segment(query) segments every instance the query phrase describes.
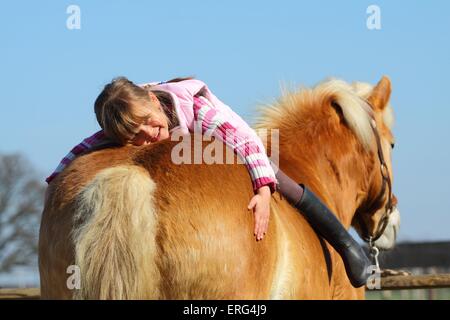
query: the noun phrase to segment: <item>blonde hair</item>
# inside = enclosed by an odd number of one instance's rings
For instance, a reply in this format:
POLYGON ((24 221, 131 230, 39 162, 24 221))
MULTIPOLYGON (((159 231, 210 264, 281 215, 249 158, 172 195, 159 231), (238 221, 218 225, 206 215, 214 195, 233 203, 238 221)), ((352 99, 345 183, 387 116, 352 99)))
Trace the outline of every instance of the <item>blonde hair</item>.
POLYGON ((99 124, 104 131, 106 136, 112 140, 121 144, 125 144, 136 134, 136 130, 151 114, 150 109, 148 114, 142 115, 137 115, 132 112, 134 106, 141 104, 146 104, 151 106, 152 102, 146 90, 136 85, 124 77, 116 77, 111 83, 107 84, 97 98, 95 102, 94 108, 97 120, 99 124))
MULTIPOLYGON (((170 111, 169 105, 171 104, 170 99, 164 91, 152 90, 152 86, 141 87, 124 77, 117 77, 107 84, 97 98, 95 102, 94 108, 97 120, 99 124, 104 131, 106 136, 113 141, 124 145, 128 143, 135 135, 139 126, 152 116, 152 112, 157 109, 157 104, 149 97, 149 90, 155 95, 162 107, 169 126, 173 125, 175 121, 177 121, 175 113, 170 111), (139 115, 133 112, 138 105, 149 105, 148 113, 139 115)), ((166 82, 177 82, 185 80, 192 79, 192 76, 185 78, 176 78, 166 82)))

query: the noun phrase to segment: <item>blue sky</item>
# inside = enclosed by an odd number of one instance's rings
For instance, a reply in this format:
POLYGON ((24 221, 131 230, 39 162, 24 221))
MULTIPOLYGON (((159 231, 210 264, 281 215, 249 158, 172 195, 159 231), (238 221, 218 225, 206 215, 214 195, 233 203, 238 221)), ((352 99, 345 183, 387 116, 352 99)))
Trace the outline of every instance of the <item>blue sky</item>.
POLYGON ((401 240, 450 240, 450 176, 449 127, 450 105, 448 95, 450 84, 450 2, 446 1, 256 1, 17 1, 2 2, 0 13, 0 116, 0 152, 24 152, 44 176, 52 171, 70 148, 98 129, 93 111, 93 102, 103 86, 115 76, 124 75, 136 82, 164 80, 177 76, 193 75, 205 81, 215 93, 250 123, 256 103, 267 101, 279 95, 280 83, 311 86, 330 76, 374 83, 385 73, 391 78, 393 85, 392 103, 396 114, 394 165, 395 175, 394 190, 399 199, 402 216, 401 240), (367 8, 372 3, 381 8, 381 30, 368 30, 366 26, 367 8), (70 30, 66 28, 67 8, 72 3, 81 8, 81 30, 70 30))

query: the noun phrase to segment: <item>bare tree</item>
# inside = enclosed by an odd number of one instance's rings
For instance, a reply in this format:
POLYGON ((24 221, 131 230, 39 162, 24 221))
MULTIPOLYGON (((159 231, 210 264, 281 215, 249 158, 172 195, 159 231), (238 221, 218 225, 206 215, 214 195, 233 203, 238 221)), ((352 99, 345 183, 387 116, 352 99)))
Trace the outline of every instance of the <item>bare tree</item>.
POLYGON ((29 162, 21 154, 4 155, 0 154, 0 272, 7 272, 18 266, 32 266, 36 265, 37 259, 37 249, 39 224, 43 205, 45 188, 44 183, 39 181, 36 176, 36 172, 29 162))

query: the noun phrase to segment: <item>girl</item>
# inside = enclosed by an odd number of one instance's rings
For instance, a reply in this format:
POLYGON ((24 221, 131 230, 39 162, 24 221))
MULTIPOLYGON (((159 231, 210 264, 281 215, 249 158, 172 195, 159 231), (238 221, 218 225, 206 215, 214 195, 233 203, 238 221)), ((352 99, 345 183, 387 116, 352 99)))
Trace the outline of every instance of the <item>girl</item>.
POLYGON ((255 194, 250 201, 247 209, 254 210, 255 220, 254 234, 257 241, 262 240, 268 228, 271 194, 277 190, 286 197, 288 201, 304 214, 310 223, 343 257, 348 276, 355 287, 364 285, 368 276, 366 272, 369 262, 364 252, 327 207, 309 190, 304 186, 296 183, 269 161, 262 142, 251 128, 235 113, 215 96, 202 81, 191 78, 178 78, 165 82, 144 84, 139 86, 123 77, 119 77, 108 83, 95 101, 95 113, 102 130, 77 145, 61 162, 53 174, 45 180, 49 183, 77 156, 102 144, 112 142, 122 145, 131 144, 138 146, 144 145, 169 138, 176 129, 184 133, 194 132, 194 127, 203 134, 210 134, 226 143, 243 161, 249 172, 255 194), (226 133, 233 132, 233 139, 227 139, 226 133))
POLYGON ((129 144, 139 146, 166 139, 176 130, 186 133, 194 131, 194 125, 198 126, 202 133, 209 133, 227 143, 241 158, 249 170, 255 194, 249 202, 248 209, 253 209, 255 216, 255 225, 254 232, 258 241, 262 239, 268 227, 271 193, 275 192, 277 179, 266 155, 263 144, 250 127, 226 105, 217 99, 203 82, 192 78, 178 78, 159 84, 152 83, 138 86, 123 77, 118 77, 106 86, 96 100, 95 105, 95 111, 98 122, 103 129, 76 146, 61 162, 57 169, 46 181, 49 182, 60 172, 78 155, 109 140, 122 145, 129 144), (227 141, 226 136, 232 130, 234 141, 227 141))

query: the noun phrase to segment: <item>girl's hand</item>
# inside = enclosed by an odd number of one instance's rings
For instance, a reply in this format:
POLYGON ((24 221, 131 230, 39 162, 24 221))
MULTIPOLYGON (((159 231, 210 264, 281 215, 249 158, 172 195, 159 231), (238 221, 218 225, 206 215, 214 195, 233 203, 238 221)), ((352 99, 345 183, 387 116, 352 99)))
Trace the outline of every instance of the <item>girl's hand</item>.
POLYGON ((271 192, 269 186, 263 186, 257 190, 257 194, 252 197, 248 206, 248 209, 254 209, 255 218, 255 222, 254 235, 256 235, 257 241, 262 240, 267 231, 268 227, 270 212, 270 208, 271 192))

